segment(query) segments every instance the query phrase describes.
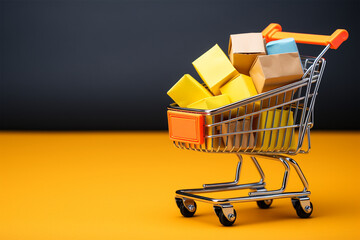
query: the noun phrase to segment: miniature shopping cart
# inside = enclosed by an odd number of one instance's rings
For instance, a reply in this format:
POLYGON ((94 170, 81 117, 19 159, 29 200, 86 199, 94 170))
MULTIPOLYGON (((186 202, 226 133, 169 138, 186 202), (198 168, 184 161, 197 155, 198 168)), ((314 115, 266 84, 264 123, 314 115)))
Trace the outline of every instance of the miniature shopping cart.
POLYGON ((212 153, 235 153, 238 158, 235 180, 231 182, 208 184, 204 184, 203 188, 178 190, 175 197, 176 203, 182 215, 189 218, 194 215, 197 207, 195 201, 199 201, 212 204, 216 214, 223 225, 230 226, 235 222, 236 214, 232 204, 252 201, 256 201, 258 206, 263 209, 269 208, 272 203, 273 199, 290 198, 298 216, 302 218, 307 218, 313 213, 313 207, 309 197, 308 183, 298 164, 288 156, 310 152, 310 131, 314 122, 314 106, 326 62, 323 56, 329 48, 336 49, 348 38, 347 30, 337 30, 330 36, 282 32, 281 26, 277 24, 270 24, 262 33, 267 41, 277 40, 292 37, 298 43, 322 45, 326 46, 316 58, 301 56, 304 73, 303 77, 298 81, 213 110, 200 110, 178 107, 174 102, 168 108, 169 135, 175 146, 181 149, 212 153), (285 168, 281 189, 267 190, 265 186, 265 176, 257 158, 264 158, 279 161, 285 168), (244 155, 249 156, 260 176, 260 181, 254 183, 238 184, 244 155), (248 195, 234 198, 211 198, 199 194, 233 190, 250 189, 248 195), (286 191, 290 167, 294 168, 304 187, 302 191, 294 192, 286 191))

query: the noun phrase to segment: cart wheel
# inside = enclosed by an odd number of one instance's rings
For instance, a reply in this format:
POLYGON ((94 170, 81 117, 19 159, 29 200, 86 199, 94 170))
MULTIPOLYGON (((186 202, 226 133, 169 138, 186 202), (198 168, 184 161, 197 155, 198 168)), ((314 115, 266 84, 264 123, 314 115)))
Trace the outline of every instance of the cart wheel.
POLYGON ((234 215, 235 217, 233 221, 229 221, 225 216, 222 210, 220 209, 218 216, 221 224, 225 226, 229 226, 233 225, 236 219, 237 214, 234 208, 233 212, 234 210, 234 215))
POLYGON ((303 218, 309 218, 311 215, 313 211, 313 205, 310 201, 310 210, 307 212, 301 207, 300 200, 296 199, 292 199, 292 202, 293 206, 295 209, 298 216, 298 217, 303 218))
POLYGON ((182 199, 180 198, 175 198, 176 202, 177 205, 180 210, 181 214, 185 217, 190 217, 194 216, 195 212, 196 212, 197 206, 195 200, 189 207, 194 210, 190 211, 189 211, 184 204, 182 199))
POLYGON ((268 209, 271 205, 273 201, 272 199, 267 199, 269 200, 265 200, 257 201, 257 203, 258 207, 262 209, 268 209))
POLYGON ((175 198, 176 203, 178 208, 180 209, 180 207, 183 202, 184 201, 180 198, 175 198))
POLYGON ((296 210, 297 206, 297 205, 299 202, 299 200, 297 199, 291 199, 292 204, 295 210, 296 210))
POLYGON ((221 212, 222 212, 221 207, 215 206, 213 207, 215 212, 217 216, 218 217, 219 217, 221 212))

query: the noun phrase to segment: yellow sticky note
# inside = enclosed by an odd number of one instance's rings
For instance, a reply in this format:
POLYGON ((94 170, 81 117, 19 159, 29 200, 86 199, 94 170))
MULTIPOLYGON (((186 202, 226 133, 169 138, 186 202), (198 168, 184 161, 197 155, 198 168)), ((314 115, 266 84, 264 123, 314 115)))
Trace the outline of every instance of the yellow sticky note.
POLYGON ((202 99, 213 96, 207 89, 198 82, 190 75, 189 74, 185 74, 167 93, 180 107, 185 107, 189 105, 190 104, 202 99))
MULTIPOLYGON (((285 150, 289 149, 294 150, 296 149, 297 143, 295 136, 295 132, 294 128, 285 128, 287 129, 270 130, 266 130, 258 133, 256 148, 264 151, 285 150)), ((294 124, 293 114, 292 111, 275 109, 273 110, 261 113, 259 119, 260 123, 254 125, 258 125, 259 125, 258 129, 266 129, 280 127, 290 126, 294 124)), ((257 126, 253 127, 257 129, 257 126)))
POLYGON ((192 63, 199 75, 206 84, 210 90, 214 95, 220 95, 220 87, 228 81, 234 77, 239 74, 225 54, 217 44, 197 59, 192 63))
POLYGON ((202 99, 187 106, 187 108, 202 109, 213 109, 218 108, 231 103, 228 95, 225 94, 223 95, 214 96, 202 99))

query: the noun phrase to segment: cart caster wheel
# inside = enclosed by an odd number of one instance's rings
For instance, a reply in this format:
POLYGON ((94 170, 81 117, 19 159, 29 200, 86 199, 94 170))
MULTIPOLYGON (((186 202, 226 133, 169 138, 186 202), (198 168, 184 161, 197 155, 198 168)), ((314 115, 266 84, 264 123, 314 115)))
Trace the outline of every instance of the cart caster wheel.
POLYGON ((191 200, 188 199, 184 200, 180 198, 175 198, 176 202, 177 205, 180 210, 181 214, 185 217, 190 217, 194 216, 195 212, 196 212, 197 206, 195 201, 191 200), (184 201, 186 202, 187 206, 187 207, 185 206, 184 201))
POLYGON ((291 199, 292 204, 295 210, 296 210, 297 206, 297 205, 299 202, 299 200, 297 199, 291 199))
POLYGON ((298 216, 298 217, 303 218, 309 218, 311 215, 313 211, 313 205, 309 200, 309 205, 305 206, 305 211, 302 206, 299 199, 292 199, 292 203, 294 208, 295 209, 298 216))
POLYGON ((180 207, 183 202, 184 201, 180 198, 175 198, 176 203, 178 208, 180 209, 180 207))
POLYGON ((271 205, 273 201, 272 199, 267 199, 269 200, 265 200, 257 201, 257 203, 258 207, 262 209, 268 209, 271 205))
POLYGON ((235 208, 234 210, 234 220, 230 221, 227 219, 222 211, 220 212, 218 218, 219 216, 220 223, 225 226, 229 226, 233 225, 236 219, 237 214, 236 213, 235 208))
POLYGON ((229 226, 233 225, 236 219, 237 214, 234 208, 233 213, 234 211, 231 222, 226 216, 225 216, 223 211, 222 211, 221 207, 215 206, 214 207, 215 212, 218 217, 221 224, 225 226, 229 226))
POLYGON ((215 206, 213 207, 215 212, 217 216, 218 217, 219 217, 221 212, 222 212, 221 207, 215 206))

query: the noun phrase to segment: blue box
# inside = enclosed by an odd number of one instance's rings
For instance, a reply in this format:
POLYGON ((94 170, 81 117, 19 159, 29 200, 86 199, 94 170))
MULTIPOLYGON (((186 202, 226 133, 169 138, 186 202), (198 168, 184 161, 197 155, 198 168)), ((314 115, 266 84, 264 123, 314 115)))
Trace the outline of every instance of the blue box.
POLYGON ((266 44, 267 53, 268 55, 279 54, 285 53, 298 52, 298 49, 295 41, 294 38, 287 38, 280 40, 272 41, 266 44))

